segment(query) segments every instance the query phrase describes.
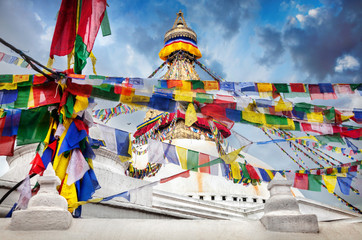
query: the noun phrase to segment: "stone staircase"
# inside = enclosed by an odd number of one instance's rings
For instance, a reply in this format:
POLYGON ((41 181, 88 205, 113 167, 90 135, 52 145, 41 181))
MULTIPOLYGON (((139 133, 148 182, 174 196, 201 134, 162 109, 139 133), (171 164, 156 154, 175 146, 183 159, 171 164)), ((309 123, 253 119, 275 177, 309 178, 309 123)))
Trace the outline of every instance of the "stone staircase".
POLYGON ((179 213, 204 219, 223 220, 238 220, 247 218, 252 219, 259 219, 263 213, 264 204, 258 204, 252 207, 245 208, 230 206, 221 203, 201 200, 187 197, 166 192, 157 190, 153 190, 153 196, 152 207, 157 209, 179 213))

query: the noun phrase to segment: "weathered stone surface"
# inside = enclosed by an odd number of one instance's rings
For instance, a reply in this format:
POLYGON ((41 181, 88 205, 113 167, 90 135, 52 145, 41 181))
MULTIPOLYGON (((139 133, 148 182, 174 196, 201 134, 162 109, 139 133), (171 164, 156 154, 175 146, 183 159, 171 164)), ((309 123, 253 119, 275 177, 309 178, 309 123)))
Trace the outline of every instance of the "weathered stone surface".
POLYGON ((287 232, 315 233, 319 233, 319 229, 317 217, 315 214, 301 214, 299 208, 298 204, 296 199, 292 196, 290 188, 292 184, 291 182, 286 180, 278 173, 277 173, 274 179, 269 183, 268 188, 270 192, 271 197, 266 202, 264 209, 265 214, 260 220, 266 229, 270 231, 287 232))
POLYGON ((9 228, 10 230, 17 231, 51 230, 64 230, 70 228, 72 221, 72 217, 68 210, 67 211, 68 205, 64 197, 60 196, 55 187, 60 184, 60 180, 55 174, 54 169, 50 163, 43 176, 38 179, 40 185, 40 189, 37 195, 31 198, 28 205, 28 209, 15 211, 13 214, 9 228))

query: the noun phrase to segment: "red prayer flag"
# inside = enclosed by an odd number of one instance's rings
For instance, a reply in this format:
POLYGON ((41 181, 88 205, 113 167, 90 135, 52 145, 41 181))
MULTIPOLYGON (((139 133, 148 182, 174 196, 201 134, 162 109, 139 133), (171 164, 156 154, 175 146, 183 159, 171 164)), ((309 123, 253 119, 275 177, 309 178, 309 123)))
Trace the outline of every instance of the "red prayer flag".
POLYGON ((295 176, 294 183, 293 187, 300 189, 308 190, 308 174, 300 173, 295 173, 295 176))
MULTIPOLYGON (((199 156, 199 165, 200 165, 204 164, 209 163, 210 159, 209 160, 209 155, 202 153, 200 153, 199 156)), ((200 172, 205 173, 211 174, 210 173, 210 166, 205 166, 207 167, 202 167, 200 168, 200 172)))
POLYGON ((290 83, 291 91, 292 92, 306 92, 305 89, 304 84, 300 83, 290 83))
POLYGON ((4 118, 0 118, 0 156, 13 156, 14 148, 16 137, 16 135, 12 136, 2 136, 2 132, 5 124, 6 117, 2 117, 4 118))
POLYGON ((161 179, 160 182, 161 183, 165 183, 179 177, 188 178, 190 175, 190 170, 189 170, 182 172, 178 174, 165 178, 161 179))
POLYGON ((252 165, 248 164, 245 165, 245 166, 250 177, 252 179, 260 180, 260 177, 259 176, 252 165))
POLYGON ((341 137, 357 138, 358 138, 362 137, 362 128, 358 128, 360 129, 348 130, 350 131, 344 131, 340 133, 341 137))
POLYGON ((54 55, 61 56, 69 55, 74 47, 74 45, 76 34, 76 27, 77 5, 77 1, 73 0, 62 0, 53 37, 50 52, 50 57, 54 59, 54 55))
POLYGON ((81 8, 81 14, 79 22, 77 34, 75 42, 75 60, 74 69, 76 73, 80 73, 86 64, 86 60, 89 56, 92 50, 95 40, 103 19, 106 8, 106 0, 83 0, 81 8))
POLYGON ((29 172, 29 175, 33 174, 33 173, 41 175, 43 175, 43 173, 45 169, 43 162, 38 152, 35 157, 32 161, 32 163, 31 161, 32 166, 29 172))
POLYGON ((49 83, 42 85, 37 86, 33 86, 34 103, 34 107, 37 107, 51 104, 60 103, 60 94, 59 90, 57 90, 58 85, 54 82, 49 82, 49 83))
POLYGON ((85 97, 90 97, 92 92, 93 86, 91 85, 80 85, 75 83, 69 82, 67 84, 67 91, 74 95, 79 95, 85 97))

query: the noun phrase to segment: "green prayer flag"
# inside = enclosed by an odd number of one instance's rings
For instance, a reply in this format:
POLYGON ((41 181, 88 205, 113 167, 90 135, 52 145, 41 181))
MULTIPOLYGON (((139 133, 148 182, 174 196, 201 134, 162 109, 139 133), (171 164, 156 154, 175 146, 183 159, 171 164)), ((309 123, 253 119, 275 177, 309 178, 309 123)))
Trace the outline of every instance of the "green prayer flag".
POLYGON ((350 89, 351 87, 352 91, 354 91, 362 84, 350 84, 350 89))
POLYGON ((213 96, 212 94, 200 93, 196 93, 196 99, 194 99, 198 102, 203 103, 213 103, 213 96))
POLYGON ((12 83, 13 79, 13 75, 8 74, 6 75, 0 75, 0 83, 12 83))
POLYGON ((66 104, 64 105, 65 109, 66 117, 68 118, 72 118, 73 111, 75 102, 75 97, 71 94, 69 94, 67 100, 66 104))
POLYGON ((103 99, 114 101, 119 101, 120 97, 121 96, 115 93, 114 92, 114 86, 107 84, 103 84, 99 86, 93 86, 91 96, 103 99))
MULTIPOLYGON (((89 75, 89 77, 88 75, 89 79, 95 79, 104 80, 107 78, 105 76, 97 75, 89 75)), ((96 87, 95 85, 94 87, 96 87)))
POLYGON ((216 164, 222 163, 224 161, 220 158, 216 158, 218 159, 214 159, 213 161, 205 163, 201 165, 197 166, 197 168, 208 167, 209 167, 216 164))
POLYGON ((17 83, 17 87, 21 87, 32 86, 33 84, 33 79, 34 75, 29 75, 29 80, 24 82, 17 83))
POLYGON ((310 96, 309 92, 291 92, 289 93, 284 93, 284 98, 294 98, 298 97, 305 98, 311 97, 310 96))
POLYGON ((29 86, 25 87, 18 87, 18 95, 16 101, 14 103, 14 108, 27 108, 28 106, 28 104, 30 92, 31 87, 29 86))
POLYGON ((189 170, 196 171, 197 173, 198 169, 197 171, 199 159, 199 152, 197 152, 192 150, 188 150, 187 153, 187 169, 191 169, 189 170))
POLYGON ((107 11, 108 10, 105 10, 103 19, 101 23, 101 28, 103 37, 110 35, 111 35, 111 30, 108 16, 107 11))
POLYGON ((312 104, 306 103, 296 103, 294 107, 294 110, 297 111, 308 113, 311 113, 314 108, 312 104))
POLYGON ((288 125, 288 121, 287 118, 281 116, 277 116, 268 114, 265 114, 266 122, 267 124, 276 125, 288 125))
POLYGON ((339 133, 336 133, 332 135, 316 135, 315 137, 322 145, 326 145, 330 143, 331 142, 335 142, 340 143, 344 145, 345 145, 345 143, 339 133))
POLYGON ((48 106, 41 107, 27 110, 22 110, 20 120, 18 133, 17 138, 17 145, 19 146, 44 141, 48 131, 50 122, 50 114, 48 110, 48 106))
POLYGON ((300 123, 298 121, 294 121, 295 129, 295 131, 301 131, 300 123))
POLYGON ((320 192, 321 190, 321 184, 322 176, 320 175, 308 174, 308 190, 315 191, 316 191, 320 192))
POLYGON ((324 110, 323 113, 327 120, 328 119, 330 121, 334 121, 335 119, 335 111, 334 107, 331 108, 327 110, 324 110))
POLYGON ((241 167, 241 168, 243 175, 243 179, 245 179, 244 181, 252 180, 251 179, 251 178, 245 166, 245 164, 241 164, 243 163, 238 162, 240 167, 241 167))
POLYGON ((192 88, 193 89, 204 89, 204 85, 203 81, 197 80, 193 80, 192 82, 191 80, 192 88))
POLYGON ((273 84, 276 89, 277 92, 280 93, 289 93, 289 89, 288 84, 273 84))

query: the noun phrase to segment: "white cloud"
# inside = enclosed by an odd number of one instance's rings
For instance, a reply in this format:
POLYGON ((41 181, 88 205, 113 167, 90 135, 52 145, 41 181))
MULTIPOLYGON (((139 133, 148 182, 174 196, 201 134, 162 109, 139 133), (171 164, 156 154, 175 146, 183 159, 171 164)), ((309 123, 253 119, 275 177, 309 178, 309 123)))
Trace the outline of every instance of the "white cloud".
POLYGON ((346 70, 357 70, 360 68, 360 64, 358 60, 352 56, 350 55, 344 55, 343 57, 339 57, 337 60, 337 62, 335 68, 335 72, 339 72, 340 73, 346 70))
POLYGON ((319 10, 317 9, 311 9, 308 11, 308 15, 312 17, 316 18, 319 12, 319 10))
POLYGON ((296 18, 300 23, 303 23, 305 20, 306 19, 304 15, 300 14, 298 14, 297 13, 296 18))

